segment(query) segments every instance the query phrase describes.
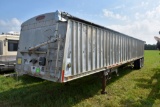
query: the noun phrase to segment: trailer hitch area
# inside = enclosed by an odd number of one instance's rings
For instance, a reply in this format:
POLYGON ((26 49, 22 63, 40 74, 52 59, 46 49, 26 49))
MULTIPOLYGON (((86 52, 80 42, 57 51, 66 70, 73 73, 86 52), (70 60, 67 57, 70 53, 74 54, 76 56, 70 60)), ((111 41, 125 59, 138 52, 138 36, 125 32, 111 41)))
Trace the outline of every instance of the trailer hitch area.
POLYGON ((34 58, 29 61, 32 62, 34 64, 35 64, 39 61, 38 60, 34 58))

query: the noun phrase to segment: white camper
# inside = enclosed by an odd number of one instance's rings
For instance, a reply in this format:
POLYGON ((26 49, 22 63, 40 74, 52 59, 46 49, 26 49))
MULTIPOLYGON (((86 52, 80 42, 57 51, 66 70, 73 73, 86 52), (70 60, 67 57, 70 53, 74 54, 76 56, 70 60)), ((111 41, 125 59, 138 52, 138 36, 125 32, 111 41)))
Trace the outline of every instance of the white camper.
POLYGON ((17 52, 19 39, 19 34, 17 33, 10 32, 8 33, 2 33, 0 36, 0 71, 13 70, 14 70, 16 59, 17 52))

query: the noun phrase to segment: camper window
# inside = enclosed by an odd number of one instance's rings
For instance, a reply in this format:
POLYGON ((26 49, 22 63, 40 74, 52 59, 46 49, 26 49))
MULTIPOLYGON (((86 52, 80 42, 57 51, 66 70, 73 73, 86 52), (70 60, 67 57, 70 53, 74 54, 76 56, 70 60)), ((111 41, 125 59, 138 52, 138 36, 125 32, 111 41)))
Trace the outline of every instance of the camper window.
POLYGON ((18 47, 18 40, 8 40, 8 51, 17 51, 18 47))

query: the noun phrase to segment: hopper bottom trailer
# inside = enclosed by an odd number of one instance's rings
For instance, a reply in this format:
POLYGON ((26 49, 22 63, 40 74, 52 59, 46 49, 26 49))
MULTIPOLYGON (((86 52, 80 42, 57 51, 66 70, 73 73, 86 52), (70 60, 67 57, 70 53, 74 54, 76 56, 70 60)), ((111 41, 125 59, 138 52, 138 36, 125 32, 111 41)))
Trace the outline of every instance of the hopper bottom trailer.
POLYGON ((55 82, 59 82, 63 83, 86 76, 100 72, 103 72, 103 88, 102 93, 105 93, 106 77, 110 72, 122 65, 129 63, 134 62, 134 67, 138 69, 142 67, 143 63, 144 55, 144 41, 134 38, 118 32, 99 25, 93 23, 73 16, 69 14, 64 12, 56 11, 57 12, 48 13, 37 16, 30 19, 25 22, 21 25, 21 31, 17 57, 16 68, 17 73, 19 76, 25 74, 51 81, 55 82))

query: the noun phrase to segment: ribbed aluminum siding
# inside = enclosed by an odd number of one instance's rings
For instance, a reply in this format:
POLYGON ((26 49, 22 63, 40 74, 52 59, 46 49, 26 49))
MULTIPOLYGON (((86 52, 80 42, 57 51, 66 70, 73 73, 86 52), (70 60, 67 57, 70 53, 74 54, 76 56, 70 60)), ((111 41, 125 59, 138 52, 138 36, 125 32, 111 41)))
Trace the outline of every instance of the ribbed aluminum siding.
POLYGON ((67 36, 69 36, 69 39, 68 58, 71 58, 71 74, 74 75, 83 73, 89 71, 95 70, 102 69, 106 67, 118 64, 124 63, 133 59, 143 57, 144 47, 144 42, 139 40, 108 29, 102 28, 97 27, 73 20, 68 20, 69 32, 67 36))

